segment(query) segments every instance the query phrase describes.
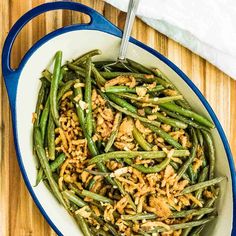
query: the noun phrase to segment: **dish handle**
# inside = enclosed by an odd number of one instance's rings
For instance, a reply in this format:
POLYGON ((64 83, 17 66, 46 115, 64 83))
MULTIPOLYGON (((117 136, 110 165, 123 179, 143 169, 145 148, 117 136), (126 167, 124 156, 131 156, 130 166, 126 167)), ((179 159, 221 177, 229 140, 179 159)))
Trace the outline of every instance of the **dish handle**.
POLYGON ((51 2, 40 5, 32 9, 26 13, 20 18, 18 20, 13 26, 10 30, 6 38, 3 49, 2 54, 2 70, 9 98, 11 105, 14 105, 16 96, 17 85, 21 70, 20 68, 12 69, 10 64, 11 52, 13 44, 17 36, 23 27, 31 20, 37 16, 43 13, 53 10, 58 10, 60 9, 77 11, 89 15, 91 20, 88 24, 85 24, 87 29, 101 30, 113 34, 119 34, 122 32, 118 28, 105 18, 99 13, 93 9, 80 3, 65 1, 58 2, 51 2))

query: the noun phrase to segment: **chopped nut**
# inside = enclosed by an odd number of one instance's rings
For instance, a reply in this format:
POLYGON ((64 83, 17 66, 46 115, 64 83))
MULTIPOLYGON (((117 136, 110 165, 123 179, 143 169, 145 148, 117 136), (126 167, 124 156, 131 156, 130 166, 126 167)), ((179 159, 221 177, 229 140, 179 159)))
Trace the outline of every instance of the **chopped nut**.
POLYGON ((143 87, 136 87, 136 92, 138 96, 143 97, 145 96, 147 92, 147 88, 143 87))
POLYGON ((79 102, 79 106, 80 106, 82 110, 86 110, 88 106, 89 105, 85 102, 81 100, 79 102))

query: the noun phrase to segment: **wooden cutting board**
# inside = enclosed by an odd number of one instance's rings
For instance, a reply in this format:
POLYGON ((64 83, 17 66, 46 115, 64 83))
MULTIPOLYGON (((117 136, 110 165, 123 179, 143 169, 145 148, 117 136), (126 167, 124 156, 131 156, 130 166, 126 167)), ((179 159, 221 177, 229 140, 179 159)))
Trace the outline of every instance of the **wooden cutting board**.
MULTIPOLYGON (((5 86, 1 77, 0 86, 0 181, 0 236, 44 236, 56 235, 42 216, 31 198, 26 188, 18 166, 14 149, 11 120, 11 116, 5 86)), ((236 82, 206 61, 170 39, 149 27, 140 20, 136 19, 133 31, 132 36, 155 49, 167 57, 183 70, 202 92, 210 103, 219 118, 228 138, 235 158, 236 156, 236 82)), ((12 66, 16 67, 22 57, 32 44, 47 33, 52 31, 64 25, 89 21, 88 17, 81 14, 68 11, 57 11, 48 13, 37 18, 28 24, 21 33, 15 43, 12 55, 12 66)), ((32 8, 47 1, 41 0, 26 0, 22 1, 14 0, 1 0, 0 5, 0 46, 1 50, 5 38, 10 28, 21 15, 32 8)), ((115 9, 101 0, 81 0, 80 2, 92 7, 104 15, 109 20, 123 29, 125 14, 115 9)))

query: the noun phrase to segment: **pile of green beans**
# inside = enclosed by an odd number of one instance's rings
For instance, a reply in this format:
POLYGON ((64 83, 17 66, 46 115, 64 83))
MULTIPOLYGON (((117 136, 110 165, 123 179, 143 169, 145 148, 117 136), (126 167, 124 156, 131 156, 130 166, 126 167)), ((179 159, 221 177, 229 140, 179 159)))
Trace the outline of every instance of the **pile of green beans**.
MULTIPOLYGON (((172 213, 169 219, 190 219, 181 223, 169 225, 170 230, 182 230, 181 236, 199 235, 206 224, 214 219, 216 215, 216 209, 214 205, 219 193, 218 185, 226 177, 215 177, 215 170, 216 157, 214 143, 211 133, 215 126, 211 121, 193 110, 183 96, 170 81, 160 70, 147 67, 130 59, 124 62, 125 66, 117 64, 113 66, 105 67, 110 61, 94 61, 93 57, 99 58, 101 51, 96 49, 81 55, 73 61, 62 64, 62 51, 55 53, 53 69, 51 72, 47 69, 42 72, 41 84, 36 105, 33 126, 33 152, 38 161, 38 173, 36 181, 36 186, 43 181, 47 187, 74 218, 85 236, 96 235, 121 235, 118 226, 105 219, 102 215, 98 216, 93 211, 93 206, 104 212, 104 204, 115 204, 116 199, 91 191, 96 181, 93 177, 82 191, 74 184, 63 183, 61 190, 58 183, 61 166, 70 157, 62 151, 57 151, 55 143, 56 135, 56 129, 61 128, 60 115, 60 105, 65 93, 71 90, 70 100, 76 113, 83 136, 86 140, 89 153, 85 165, 95 165, 97 170, 87 170, 90 175, 99 175, 105 177, 105 184, 117 190, 120 196, 125 197, 135 214, 121 214, 114 210, 115 219, 121 218, 131 229, 134 223, 150 220, 161 220, 156 213, 138 212, 134 197, 126 191, 122 183, 107 167, 107 163, 114 161, 123 166, 133 168, 140 172, 144 176, 161 172, 171 165, 178 181, 187 180, 189 184, 175 196, 191 194, 202 203, 202 208, 193 203, 180 211, 176 211, 170 206, 172 213), (116 122, 108 139, 104 141, 94 141, 93 136, 96 132, 96 123, 93 117, 92 96, 93 89, 95 89, 115 115, 116 122), (119 150, 115 144, 121 124, 125 118, 133 122, 132 136, 136 145, 137 150, 119 150), (154 141, 147 141, 144 134, 138 129, 135 122, 139 122, 143 127, 149 130, 156 138, 163 140, 156 149, 154 141), (123 77, 135 79, 136 87, 124 83, 107 86, 112 79, 123 77), (84 217, 78 213, 81 208, 85 208, 89 213, 102 227, 98 228, 93 225, 84 217), (174 137, 173 132, 184 131, 189 140, 190 145, 183 144, 179 139, 174 137), (194 168, 194 162, 198 156, 201 149, 201 165, 196 171, 194 168), (76 100, 78 97, 87 105, 86 112, 76 100), (136 164, 136 158, 147 161, 153 164, 136 164), (204 195, 205 189, 214 196, 208 200, 204 195), (83 83, 84 87, 76 87, 75 83, 83 83), (139 95, 140 90, 147 91, 143 96, 139 95), (165 95, 172 89, 174 95, 165 95), (180 159, 179 163, 175 162, 175 158, 180 159)), ((150 235, 167 231, 165 227, 158 226, 146 231, 142 229, 131 235, 150 235)))

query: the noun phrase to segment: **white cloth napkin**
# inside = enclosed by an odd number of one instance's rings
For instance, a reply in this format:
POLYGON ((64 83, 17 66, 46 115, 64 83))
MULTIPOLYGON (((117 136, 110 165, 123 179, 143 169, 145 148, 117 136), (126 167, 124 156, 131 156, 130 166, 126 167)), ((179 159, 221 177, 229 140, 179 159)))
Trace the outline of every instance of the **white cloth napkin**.
MULTIPOLYGON (((152 27, 176 41, 207 60, 236 80, 236 0, 140 0, 137 15, 145 22, 152 27)), ((123 11, 127 11, 128 4, 129 0, 107 0, 105 1, 123 11)))

